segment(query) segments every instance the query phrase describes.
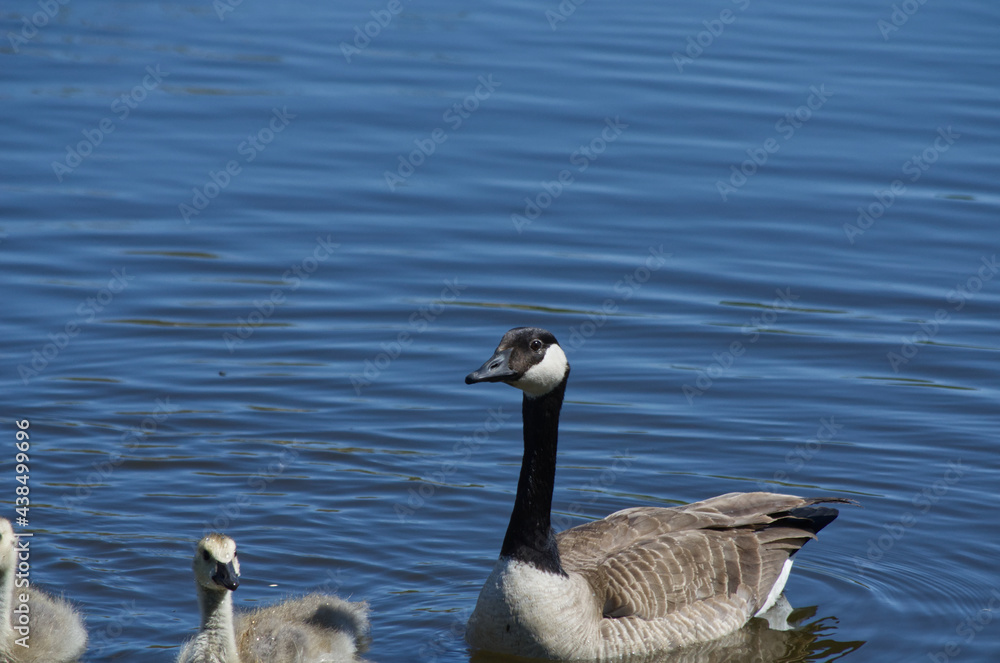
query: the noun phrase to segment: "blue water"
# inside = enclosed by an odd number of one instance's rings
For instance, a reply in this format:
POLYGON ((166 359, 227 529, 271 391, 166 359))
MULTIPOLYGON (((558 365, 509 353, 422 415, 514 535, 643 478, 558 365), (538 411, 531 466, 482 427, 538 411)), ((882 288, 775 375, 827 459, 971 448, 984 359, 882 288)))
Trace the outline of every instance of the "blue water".
POLYGON ((519 393, 502 386, 462 384, 511 326, 538 325, 554 331, 574 366, 563 416, 554 509, 564 527, 636 504, 678 504, 740 489, 856 498, 801 556, 786 590, 801 628, 787 636, 749 628, 750 645, 735 659, 706 652, 699 660, 991 661, 1000 650, 997 506, 998 208, 999 9, 991 2, 687 3, 516 2, 469 8, 434 2, 305 3, 14 2, 0 12, 0 145, 0 258, 4 275, 1 427, 9 440, 3 515, 15 518, 14 421, 30 421, 31 555, 32 580, 74 601, 86 615, 93 661, 170 661, 199 623, 189 566, 194 544, 206 529, 222 529, 240 544, 244 579, 234 599, 245 608, 319 588, 371 603, 371 661, 467 661, 461 630, 500 547, 520 464, 519 393))

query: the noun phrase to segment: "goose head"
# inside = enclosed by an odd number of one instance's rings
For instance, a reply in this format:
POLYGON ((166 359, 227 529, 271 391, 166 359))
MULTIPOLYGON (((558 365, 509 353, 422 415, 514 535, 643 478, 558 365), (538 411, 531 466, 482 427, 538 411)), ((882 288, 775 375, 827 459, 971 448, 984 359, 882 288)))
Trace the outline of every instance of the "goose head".
POLYGON ((193 568, 197 584, 204 589, 214 591, 231 591, 238 588, 240 570, 235 541, 227 536, 212 532, 199 541, 193 561, 193 568))
POLYGON ((570 368, 566 356, 552 333, 544 329, 529 327, 519 327, 510 330, 502 338, 492 357, 477 370, 469 374, 465 379, 466 385, 481 382, 503 382, 522 390, 528 397, 535 398, 549 394, 567 380, 570 368))

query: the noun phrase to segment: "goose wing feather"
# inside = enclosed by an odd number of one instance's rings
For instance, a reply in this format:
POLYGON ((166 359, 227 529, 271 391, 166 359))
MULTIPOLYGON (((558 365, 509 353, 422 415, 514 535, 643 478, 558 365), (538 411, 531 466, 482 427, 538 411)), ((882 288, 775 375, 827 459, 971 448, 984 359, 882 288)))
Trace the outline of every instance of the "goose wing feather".
POLYGON ((698 609, 730 614, 736 608, 743 620, 763 604, 785 561, 830 520, 825 512, 837 513, 831 509, 807 511, 813 504, 825 501, 847 502, 843 499, 809 499, 770 493, 733 493, 675 508, 639 507, 619 511, 606 518, 569 529, 556 536, 564 569, 584 576, 594 591, 594 597, 605 617, 635 617, 648 620, 686 612, 698 603, 698 609))

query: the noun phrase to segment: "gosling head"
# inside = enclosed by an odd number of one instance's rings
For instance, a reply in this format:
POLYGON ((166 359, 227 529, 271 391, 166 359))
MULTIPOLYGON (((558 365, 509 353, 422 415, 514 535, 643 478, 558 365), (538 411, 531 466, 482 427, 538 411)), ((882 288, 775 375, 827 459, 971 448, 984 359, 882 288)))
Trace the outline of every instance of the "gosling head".
POLYGON ((217 533, 212 533, 205 536, 198 544, 193 561, 193 566, 196 582, 200 587, 213 591, 231 591, 238 588, 240 570, 235 541, 227 536, 217 533))
POLYGON ((477 370, 469 374, 464 380, 468 384, 483 382, 503 382, 520 389, 529 397, 536 398, 551 392, 567 380, 570 368, 566 357, 553 334, 543 328, 519 327, 510 330, 504 335, 492 357, 477 370))

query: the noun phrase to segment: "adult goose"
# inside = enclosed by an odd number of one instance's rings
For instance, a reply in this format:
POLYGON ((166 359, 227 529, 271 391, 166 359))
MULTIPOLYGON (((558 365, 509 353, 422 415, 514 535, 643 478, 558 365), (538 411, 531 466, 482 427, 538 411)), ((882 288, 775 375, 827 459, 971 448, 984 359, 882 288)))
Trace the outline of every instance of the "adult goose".
POLYGON ((549 524, 556 465, 558 420, 571 367, 552 332, 523 326, 506 332, 490 360, 466 377, 466 383, 502 382, 523 390, 524 453, 514 506, 499 557, 480 594, 466 631, 467 642, 476 650, 560 660, 606 660, 629 655, 647 655, 717 638, 741 628, 751 617, 765 612, 779 597, 787 579, 795 552, 838 515, 836 509, 814 505, 821 502, 849 502, 843 499, 808 498, 761 492, 728 494, 679 507, 633 507, 555 534, 549 524))
POLYGON ((239 564, 235 542, 230 537, 212 532, 198 543, 193 565, 202 617, 200 632, 183 647, 177 663, 335 663, 354 661, 359 644, 367 634, 369 627, 366 604, 348 602, 332 595, 314 594, 233 616, 232 593, 239 585, 239 564))
POLYGON ((18 573, 18 564, 24 564, 26 544, 18 545, 18 538, 7 519, 0 517, 0 660, 4 663, 64 663, 78 660, 86 650, 87 634, 79 613, 65 600, 48 595, 27 582, 25 573, 18 573))

